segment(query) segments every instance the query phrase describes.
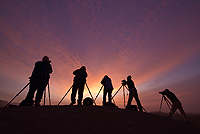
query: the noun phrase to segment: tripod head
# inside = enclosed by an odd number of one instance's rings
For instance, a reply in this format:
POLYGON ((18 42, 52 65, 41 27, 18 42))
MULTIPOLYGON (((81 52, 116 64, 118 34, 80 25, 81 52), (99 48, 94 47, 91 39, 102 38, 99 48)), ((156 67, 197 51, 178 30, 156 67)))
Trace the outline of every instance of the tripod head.
POLYGON ((122 80, 122 84, 121 82, 122 86, 125 86, 127 82, 126 80, 122 80))
POLYGON ((162 95, 165 96, 165 95, 163 91, 158 93, 162 95))
POLYGON ((165 101, 167 100, 168 101, 167 97, 165 96, 164 92, 160 92, 158 93, 162 95, 162 99, 163 97, 165 101))

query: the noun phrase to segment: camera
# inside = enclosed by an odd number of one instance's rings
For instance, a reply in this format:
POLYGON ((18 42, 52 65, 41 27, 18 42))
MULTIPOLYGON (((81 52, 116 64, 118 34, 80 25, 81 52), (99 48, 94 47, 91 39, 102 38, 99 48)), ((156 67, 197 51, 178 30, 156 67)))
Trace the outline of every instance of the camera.
POLYGON ((51 63, 50 59, 49 61, 45 61, 46 64, 50 64, 51 63))
POLYGON ((124 87, 126 84, 126 80, 122 80, 122 83, 121 83, 124 87))
POLYGON ((158 93, 163 95, 163 92, 160 92, 158 93))

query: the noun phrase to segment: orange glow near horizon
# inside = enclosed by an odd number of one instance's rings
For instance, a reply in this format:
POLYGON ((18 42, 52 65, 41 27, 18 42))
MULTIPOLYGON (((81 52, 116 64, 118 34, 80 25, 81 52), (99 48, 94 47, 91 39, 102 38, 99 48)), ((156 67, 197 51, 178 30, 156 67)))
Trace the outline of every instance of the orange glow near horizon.
MULTIPOLYGON (((200 112, 200 107, 197 111, 195 107, 199 104, 198 97, 199 92, 200 64, 199 60, 200 56, 200 40, 199 36, 200 26, 199 10, 200 1, 164 1, 166 2, 120 0, 115 2, 107 0, 97 1, 88 0, 86 1, 76 1, 72 0, 64 1, 42 1, 36 0, 31 2, 11 1, 3 1, 0 5, 0 31, 1 36, 0 40, 1 44, 0 55, 0 81, 1 85, 0 92, 0 100, 10 100, 29 80, 35 62, 40 60, 46 54, 52 62, 53 72, 50 79, 50 85, 52 104, 56 105, 72 85, 74 76, 73 71, 79 68, 83 65, 86 66, 88 75, 87 79, 87 83, 94 98, 102 86, 100 82, 106 73, 112 80, 114 88, 113 95, 121 85, 121 80, 131 75, 140 96, 141 102, 149 111, 156 111, 159 104, 160 98, 158 91, 168 87, 180 96, 182 102, 186 104, 186 109, 192 112, 200 112)), ((122 91, 115 98, 118 106, 123 108, 123 102, 122 91)), ((19 102, 25 98, 28 88, 14 101, 19 102)), ((70 103, 70 98, 71 92, 69 92, 62 104, 66 105, 70 103)), ((96 102, 99 106, 102 102, 102 90, 96 102)), ((84 97, 90 96, 86 87, 84 97)))

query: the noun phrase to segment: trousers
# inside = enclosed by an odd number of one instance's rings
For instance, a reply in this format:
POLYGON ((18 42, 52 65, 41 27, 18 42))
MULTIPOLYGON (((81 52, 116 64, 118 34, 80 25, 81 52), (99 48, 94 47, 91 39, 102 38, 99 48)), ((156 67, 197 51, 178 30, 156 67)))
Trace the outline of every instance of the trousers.
POLYGON ((106 97, 108 93, 108 100, 110 107, 111 105, 111 100, 112 94, 111 96, 112 92, 112 89, 104 89, 103 94, 103 104, 105 107, 106 103, 106 97))
POLYGON ((139 99, 137 91, 135 88, 130 88, 129 91, 129 96, 127 104, 127 107, 131 107, 131 103, 133 99, 133 97, 134 97, 138 107, 138 108, 142 113, 143 109, 142 111, 142 106, 139 99))
POLYGON ((76 95, 78 89, 78 103, 81 103, 82 102, 84 89, 85 83, 74 83, 73 85, 71 97, 71 101, 74 102, 76 101, 76 95))
POLYGON ((188 119, 186 115, 184 110, 183 109, 181 102, 177 101, 173 103, 172 106, 171 111, 169 113, 169 117, 173 117, 172 116, 175 112, 178 108, 183 117, 186 123, 188 120, 188 119))
POLYGON ((29 102, 33 100, 34 96, 34 95, 37 89, 36 98, 35 96, 35 101, 40 102, 42 98, 43 94, 43 92, 45 89, 47 85, 47 82, 45 82, 41 80, 30 80, 30 84, 28 93, 25 99, 25 100, 29 102))

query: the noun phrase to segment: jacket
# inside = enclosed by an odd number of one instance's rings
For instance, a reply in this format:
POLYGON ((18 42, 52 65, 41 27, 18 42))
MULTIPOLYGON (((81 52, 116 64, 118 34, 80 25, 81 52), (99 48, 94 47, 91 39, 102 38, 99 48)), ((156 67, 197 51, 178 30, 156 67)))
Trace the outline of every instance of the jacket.
POLYGON ((73 74, 75 75, 74 80, 74 82, 86 83, 86 79, 87 75, 86 71, 80 70, 82 69, 78 69, 74 71, 73 74))

